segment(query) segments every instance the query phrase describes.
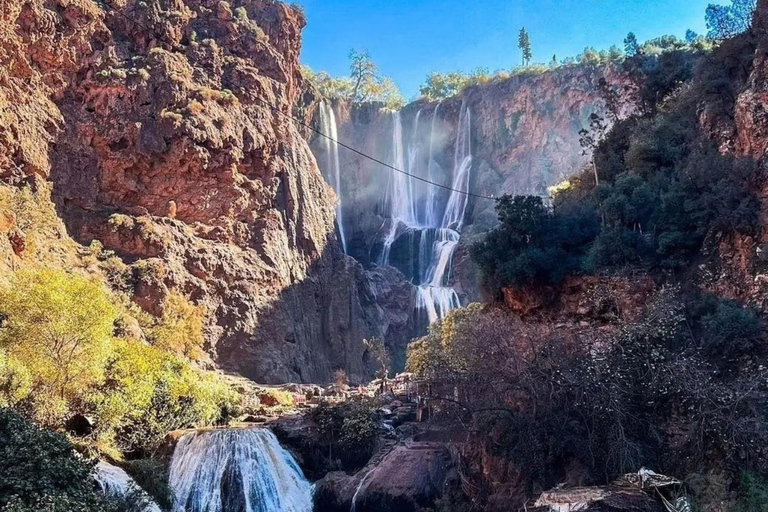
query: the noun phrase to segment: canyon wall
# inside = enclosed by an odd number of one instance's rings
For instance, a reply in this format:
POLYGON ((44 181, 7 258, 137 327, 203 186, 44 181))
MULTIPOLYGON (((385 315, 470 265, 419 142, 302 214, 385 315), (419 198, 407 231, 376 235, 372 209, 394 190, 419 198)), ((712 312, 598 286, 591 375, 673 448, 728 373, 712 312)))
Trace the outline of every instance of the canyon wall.
MULTIPOLYGON (((471 116, 470 124, 472 161, 469 190, 472 194, 496 197, 506 194, 526 194, 547 195, 547 189, 582 171, 590 158, 581 148, 579 131, 589 127, 590 114, 596 113, 611 123, 603 92, 610 89, 621 98, 620 116, 634 109, 632 82, 614 66, 577 66, 563 67, 538 74, 524 74, 467 88, 458 95, 439 102, 418 101, 405 106, 399 114, 381 110, 379 105, 369 104, 353 106, 343 101, 334 101, 339 139, 345 144, 390 165, 397 161, 397 154, 402 153, 402 164, 412 172, 430 174, 433 180, 445 186, 452 186, 460 112, 463 104, 471 116), (397 148, 395 132, 399 130, 404 143, 397 148)), ((384 202, 389 181, 395 178, 395 171, 342 147, 338 150, 342 178, 339 193, 348 252, 367 267, 375 263, 382 250, 381 241, 388 222, 384 202)), ((454 256, 453 284, 464 304, 483 299, 476 284, 477 274, 469 254, 469 245, 496 223, 495 200, 469 197, 460 245, 454 256)), ((311 145, 320 163, 326 159, 326 143, 318 136, 311 139, 311 145)), ((424 201, 430 185, 414 182, 416 201, 424 201)), ((438 191, 436 199, 446 201, 447 191, 438 191)))
POLYGON ((28 220, 3 207, 2 263, 6 269, 53 262, 66 268, 95 239, 130 265, 124 283, 131 298, 152 314, 160 314, 169 289, 178 289, 207 310, 206 347, 216 364, 261 382, 330 381, 335 370, 343 368, 354 381, 366 378, 371 370, 362 339, 379 336, 402 346, 407 341, 410 289, 399 286, 400 275, 386 270, 367 271, 341 252, 334 230, 334 195, 321 176, 308 146, 289 117, 303 87, 298 62, 304 17, 298 10, 270 0, 179 0, 164 2, 130 0, 104 9, 90 0, 14 0, 3 3, 0 51, 0 114, 4 127, 0 140, 0 180, 8 195, 29 186, 42 204, 51 197, 56 207, 49 236, 37 242, 55 254, 30 254, 18 241, 28 220))

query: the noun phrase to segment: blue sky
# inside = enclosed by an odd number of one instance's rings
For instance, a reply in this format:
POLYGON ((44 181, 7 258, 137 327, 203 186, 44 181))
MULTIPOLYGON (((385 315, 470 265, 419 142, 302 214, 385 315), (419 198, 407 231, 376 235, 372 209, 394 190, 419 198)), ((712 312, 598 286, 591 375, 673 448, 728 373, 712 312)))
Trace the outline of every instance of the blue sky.
POLYGON ((704 12, 711 0, 353 0, 297 0, 305 8, 308 22, 304 32, 302 62, 317 71, 325 70, 334 75, 348 74, 348 54, 351 48, 367 49, 383 74, 393 78, 408 99, 412 99, 430 71, 469 71, 482 66, 492 71, 517 65, 520 58, 516 44, 519 28, 524 25, 530 33, 535 62, 548 62, 555 53, 559 59, 580 53, 587 45, 605 50, 613 44, 620 46, 628 31, 634 31, 640 41, 667 34, 683 36, 688 28, 700 33, 705 33, 704 12))

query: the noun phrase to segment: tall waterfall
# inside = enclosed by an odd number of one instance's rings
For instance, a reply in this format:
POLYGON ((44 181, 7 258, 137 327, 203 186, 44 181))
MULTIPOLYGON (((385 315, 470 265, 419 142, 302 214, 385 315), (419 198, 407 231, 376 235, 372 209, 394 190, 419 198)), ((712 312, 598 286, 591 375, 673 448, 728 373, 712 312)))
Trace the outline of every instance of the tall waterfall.
POLYGON ((338 228, 340 238, 344 252, 347 253, 347 243, 344 228, 343 216, 339 153, 337 140, 339 140, 336 119, 332 106, 328 102, 324 101, 320 103, 319 110, 320 131, 329 137, 321 137, 326 160, 323 171, 326 176, 326 180, 330 183, 336 193, 338 200, 336 211, 336 221, 338 228))
POLYGON ((294 458, 282 448, 271 431, 264 429, 232 429, 188 434, 180 439, 173 454, 170 471, 169 482, 174 494, 174 512, 310 512, 312 508, 312 486, 305 479, 294 458))
MULTIPOLYGON (((389 219, 381 253, 378 259, 379 264, 393 264, 392 248, 397 243, 406 244, 414 255, 411 272, 406 272, 418 286, 418 310, 425 312, 430 323, 446 315, 450 310, 460 306, 458 295, 449 285, 453 256, 458 244, 466 210, 472 163, 471 144, 471 115, 467 105, 462 102, 456 134, 453 168, 449 180, 445 183, 451 190, 424 183, 410 176, 395 172, 390 175, 383 208, 389 219)), ((389 164, 410 174, 436 182, 445 181, 445 175, 437 161, 440 104, 438 104, 432 115, 426 156, 422 154, 425 146, 420 130, 421 110, 415 116, 406 151, 400 112, 392 113, 392 138, 389 164)))

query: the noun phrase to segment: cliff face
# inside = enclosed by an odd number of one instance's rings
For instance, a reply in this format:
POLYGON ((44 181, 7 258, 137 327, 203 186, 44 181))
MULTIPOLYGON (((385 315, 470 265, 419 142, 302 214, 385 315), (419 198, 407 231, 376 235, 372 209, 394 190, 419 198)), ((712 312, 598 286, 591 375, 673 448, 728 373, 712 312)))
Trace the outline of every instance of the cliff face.
MULTIPOLYGON (((609 119, 601 88, 613 89, 621 97, 620 116, 634 109, 633 89, 630 80, 613 67, 573 66, 534 75, 524 75, 467 88, 459 95, 440 102, 419 101, 408 105, 398 114, 381 111, 378 105, 351 106, 343 102, 334 102, 334 109, 341 141, 386 163, 431 176, 432 180, 447 186, 452 186, 456 149, 455 144, 462 106, 468 110, 472 162, 469 190, 475 194, 498 197, 504 194, 546 194, 548 188, 583 170, 589 159, 579 143, 579 131, 589 127, 589 118, 594 112, 609 119), (402 138, 402 147, 397 145, 397 138, 402 138)), ((389 180, 394 179, 393 170, 341 148, 338 156, 342 172, 341 189, 342 213, 350 254, 365 264, 374 263, 380 250, 381 234, 386 231, 382 207, 389 180)), ((476 271, 468 253, 468 245, 478 236, 497 223, 493 200, 470 198, 461 243, 454 260, 454 284, 464 303, 482 299, 475 283, 476 271)), ((326 144, 316 137, 311 145, 320 163, 326 159, 326 144)), ((414 193, 421 200, 429 194, 421 183, 416 183, 426 191, 414 193)), ((446 200, 440 192, 426 201, 446 200)))
MULTIPOLYGON (((398 275, 369 275, 340 252, 334 230, 334 196, 322 178, 307 144, 288 117, 302 88, 298 62, 303 15, 284 4, 270 0, 145 2, 130 0, 105 11, 89 0, 15 0, 3 3, 0 51, 0 115, 6 128, 0 138, 0 175, 6 187, 32 181, 51 195, 70 235, 83 245, 97 239, 130 264, 132 299, 157 315, 169 288, 177 288, 208 309, 208 350, 220 365, 262 382, 329 380, 336 369, 343 369, 354 379, 368 374, 362 339, 407 330, 405 325, 395 325, 403 300, 386 300, 397 291, 398 275), (395 305, 390 316, 379 303, 395 305)), ((16 266, 11 254, 4 249, 5 260, 16 266)))

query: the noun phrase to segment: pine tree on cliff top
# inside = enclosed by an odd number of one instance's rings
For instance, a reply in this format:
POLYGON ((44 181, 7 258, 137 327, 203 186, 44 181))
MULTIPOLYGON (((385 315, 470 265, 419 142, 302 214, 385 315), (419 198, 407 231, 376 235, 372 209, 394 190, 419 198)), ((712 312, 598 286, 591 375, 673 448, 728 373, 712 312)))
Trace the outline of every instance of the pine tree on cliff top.
POLYGON ((530 39, 529 34, 524 27, 519 31, 518 46, 522 53, 522 65, 525 66, 529 64, 532 58, 532 53, 530 39))

